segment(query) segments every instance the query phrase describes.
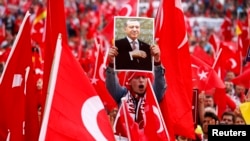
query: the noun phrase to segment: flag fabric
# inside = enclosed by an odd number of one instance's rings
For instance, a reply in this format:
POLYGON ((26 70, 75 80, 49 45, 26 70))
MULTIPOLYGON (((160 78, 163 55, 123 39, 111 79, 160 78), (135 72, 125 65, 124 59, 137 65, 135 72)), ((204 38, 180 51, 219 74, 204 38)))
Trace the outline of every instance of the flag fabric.
POLYGON ((35 84, 33 80, 32 59, 32 53, 30 31, 31 31, 30 14, 31 13, 27 12, 20 27, 19 31, 15 40, 13 46, 9 55, 2 75, 0 81, 0 92, 1 90, 0 99, 0 114, 1 112, 0 121, 0 140, 8 140, 12 141, 19 140, 17 141, 32 140, 38 140, 39 128, 37 109, 37 98, 34 94, 35 84))
POLYGON ((232 71, 237 75, 241 73, 242 69, 242 56, 241 51, 238 47, 238 49, 235 49, 236 45, 232 44, 229 44, 225 42, 221 42, 220 47, 220 49, 222 49, 220 56, 217 62, 216 66, 228 71, 232 71))
POLYGON ((206 50, 202 49, 204 48, 200 46, 196 46, 194 49, 193 53, 191 54, 199 58, 211 66, 212 66, 212 65, 214 61, 214 60, 213 56, 211 56, 204 51, 206 50))
POLYGON ((146 120, 144 130, 146 137, 147 135, 147 140, 151 141, 151 140, 170 141, 170 139, 168 131, 166 126, 161 112, 160 107, 154 93, 150 79, 148 79, 148 85, 146 93, 145 108, 145 118, 146 120))
POLYGON ((218 37, 213 33, 209 36, 209 37, 208 41, 212 47, 211 49, 213 50, 214 56, 217 55, 217 54, 219 50, 220 41, 218 37))
POLYGON ((240 74, 234 78, 233 77, 232 82, 236 85, 242 85, 246 88, 250 88, 250 68, 249 68, 245 70, 240 74))
POLYGON ((40 4, 39 4, 36 11, 35 18, 34 18, 32 26, 31 35, 32 40, 33 40, 40 44, 44 42, 44 36, 45 22, 47 11, 44 5, 40 4))
POLYGON ((167 69, 166 78, 167 78, 168 88, 164 97, 160 104, 163 116, 169 130, 171 140, 174 140, 174 135, 180 135, 191 138, 195 139, 194 130, 194 124, 192 114, 192 86, 191 65, 187 33, 185 25, 184 16, 180 0, 168 0, 166 1, 162 1, 161 8, 163 9, 158 9, 163 11, 163 16, 161 12, 162 18, 156 19, 160 24, 162 20, 162 25, 158 26, 161 29, 156 29, 159 35, 159 46, 163 55, 161 59, 164 66, 172 69, 167 69), (175 109, 182 109, 177 111, 173 111, 175 109))
POLYGON ((239 108, 240 106, 240 111, 243 117, 246 122, 246 124, 248 124, 249 126, 250 122, 250 113, 249 115, 250 111, 250 102, 247 102, 240 104, 239 108))
POLYGON ((221 36, 222 36, 221 38, 225 41, 231 41, 233 37, 232 31, 233 25, 230 17, 226 16, 224 19, 223 24, 222 22, 220 29, 221 27, 221 36))
MULTIPOLYGON (((127 0, 129 1, 122 0, 121 3, 118 3, 122 6, 120 7, 122 8, 118 9, 118 14, 115 16, 138 16, 139 9, 138 11, 139 0, 127 0)), ((103 29, 101 32, 102 35, 105 36, 106 39, 111 43, 113 39, 114 23, 114 17, 112 17, 107 24, 103 29)))
POLYGON ((233 111, 234 111, 236 107, 236 104, 228 94, 227 96, 225 89, 223 88, 224 89, 220 88, 216 88, 214 93, 213 95, 214 101, 217 106, 217 114, 220 120, 223 114, 227 109, 228 108, 230 108, 232 112, 233 111))
POLYGON ((64 8, 64 0, 56 0, 58 1, 52 0, 47 0, 47 14, 45 26, 45 39, 44 58, 44 66, 43 85, 43 96, 42 94, 43 100, 41 101, 45 101, 42 104, 42 113, 43 115, 44 105, 46 100, 48 85, 51 67, 55 48, 56 44, 57 37, 60 32, 62 34, 62 38, 67 42, 67 37, 66 24, 64 8))
POLYGON ((94 87, 96 91, 100 97, 105 107, 105 108, 108 112, 118 107, 118 106, 115 101, 109 93, 105 85, 105 71, 106 65, 104 61, 104 57, 105 57, 102 50, 101 49, 101 44, 98 43, 97 38, 95 41, 95 45, 97 49, 97 55, 95 60, 94 71, 92 76, 90 79, 91 83, 94 87))
POLYGON ((192 77, 193 87, 195 87, 199 89, 200 90, 209 90, 215 88, 225 88, 225 85, 221 78, 220 78, 212 67, 197 57, 192 55, 191 54, 191 59, 192 65, 191 63, 192 69, 192 77))
POLYGON ((149 6, 146 12, 146 16, 150 18, 154 16, 154 9, 153 4, 153 0, 149 0, 149 6))
POLYGON ((242 35, 243 30, 243 26, 240 20, 239 19, 237 20, 236 21, 235 33, 238 37, 241 33, 242 35))
POLYGON ((155 27, 155 38, 157 44, 161 35, 161 30, 164 18, 163 20, 163 3, 164 2, 160 1, 158 9, 156 14, 155 21, 155 25, 154 23, 155 27))
POLYGON ((126 103, 126 98, 122 98, 122 103, 120 107, 115 121, 113 126, 114 132, 115 135, 117 140, 119 140, 119 138, 127 139, 130 141, 139 141, 137 140, 144 141, 145 139, 145 135, 144 137, 143 132, 140 128, 139 130, 139 124, 134 121, 129 113, 129 111, 128 107, 126 103))
POLYGON ((62 141, 71 140, 86 140, 90 141, 99 140, 108 140, 113 141, 114 137, 111 125, 108 119, 107 114, 102 103, 95 90, 91 84, 89 80, 79 63, 72 54, 72 53, 66 43, 63 42, 61 36, 59 35, 57 42, 53 64, 50 77, 47 102, 41 129, 39 140, 58 140, 62 141))
MULTIPOLYGON (((248 42, 246 42, 246 52, 245 59, 248 63, 250 60, 250 49, 249 42, 250 44, 249 37, 250 39, 250 35, 248 32, 248 37, 246 38, 248 42)), ((250 8, 248 8, 247 10, 247 14, 248 28, 249 33, 250 31, 250 8)))

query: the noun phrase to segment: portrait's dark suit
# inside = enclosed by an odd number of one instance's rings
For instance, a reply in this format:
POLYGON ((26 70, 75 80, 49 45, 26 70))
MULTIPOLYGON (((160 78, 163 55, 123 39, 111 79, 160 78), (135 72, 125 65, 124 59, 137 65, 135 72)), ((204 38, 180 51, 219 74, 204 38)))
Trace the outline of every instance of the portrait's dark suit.
POLYGON ((147 55, 147 57, 145 58, 133 58, 133 60, 131 60, 129 53, 132 49, 131 44, 127 38, 123 38, 115 41, 115 45, 118 49, 118 54, 115 59, 115 67, 118 71, 120 69, 133 70, 139 70, 152 71, 152 58, 150 52, 150 45, 142 41, 138 40, 139 44, 139 50, 145 51, 147 55))

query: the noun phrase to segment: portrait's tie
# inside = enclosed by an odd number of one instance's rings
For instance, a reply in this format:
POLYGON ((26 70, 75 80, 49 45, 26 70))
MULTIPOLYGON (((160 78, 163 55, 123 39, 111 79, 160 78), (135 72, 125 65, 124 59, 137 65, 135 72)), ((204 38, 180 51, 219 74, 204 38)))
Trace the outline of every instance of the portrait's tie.
POLYGON ((131 42, 132 46, 132 50, 135 50, 136 48, 136 41, 133 41, 131 42))

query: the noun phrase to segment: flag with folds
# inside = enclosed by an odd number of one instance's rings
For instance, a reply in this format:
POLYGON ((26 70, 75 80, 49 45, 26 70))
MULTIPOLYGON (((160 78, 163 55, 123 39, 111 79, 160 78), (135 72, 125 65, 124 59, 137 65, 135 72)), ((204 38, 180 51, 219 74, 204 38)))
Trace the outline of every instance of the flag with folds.
POLYGON ((0 140, 8 140, 12 141, 19 140, 17 141, 32 140, 38 140, 39 131, 38 110, 37 96, 34 92, 35 88, 34 76, 32 62, 32 53, 30 32, 31 30, 30 18, 30 14, 31 13, 27 12, 23 20, 16 38, 12 47, 9 55, 3 72, 1 77, 0 84, 0 92, 1 90, 0 99, 0 114, 1 112, 0 121, 0 140))
POLYGON ((106 39, 110 42, 112 41, 113 37, 113 32, 114 28, 113 30, 114 24, 114 16, 138 16, 138 10, 139 0, 121 0, 118 4, 122 5, 117 7, 121 7, 119 8, 117 13, 119 14, 113 16, 111 19, 103 29, 101 32, 102 35, 105 36, 106 39))
POLYGON ((221 42, 219 47, 220 47, 221 51, 222 49, 220 56, 218 58, 216 66, 218 67, 218 66, 222 68, 223 69, 228 71, 228 70, 232 71, 237 75, 241 73, 242 69, 242 54, 240 49, 236 47, 236 44, 233 44, 229 42, 221 42))
POLYGON ((40 140, 58 140, 62 141, 75 140, 84 140, 93 141, 97 140, 108 141, 115 141, 114 136, 112 128, 102 102, 91 83, 90 83, 89 79, 77 60, 75 58, 66 43, 63 42, 61 36, 59 35, 56 46, 52 69, 51 69, 47 101, 39 139, 40 140))
POLYGON ((62 35, 62 37, 65 41, 66 42, 67 38, 66 21, 64 7, 64 0, 56 0, 58 1, 52 0, 47 0, 47 4, 46 6, 47 10, 45 28, 45 38, 44 57, 44 65, 43 84, 43 92, 42 96, 43 102, 41 106, 42 106, 42 113, 43 115, 43 111, 47 94, 48 85, 51 67, 55 48, 56 44, 57 37, 60 32, 62 35))
POLYGON ((157 38, 159 38, 159 46, 163 55, 161 56, 161 60, 164 66, 172 69, 167 69, 166 78, 167 78, 168 88, 164 97, 160 104, 163 116, 167 126, 168 127, 171 140, 175 140, 175 136, 176 134, 184 136, 191 138, 195 138, 194 131, 194 124, 192 114, 192 99, 193 95, 192 88, 192 79, 191 68, 190 55, 187 35, 187 31, 185 25, 184 15, 181 4, 181 0, 167 0, 161 1, 161 5, 158 10, 157 15, 156 23, 158 23, 157 28, 155 33, 157 38), (173 111, 174 109, 181 109, 176 111, 173 111))
POLYGON ((236 85, 242 85, 247 88, 250 88, 250 68, 249 68, 245 70, 240 74, 233 79, 232 78, 232 82, 236 85))
POLYGON ((198 46, 197 45, 194 49, 193 53, 191 54, 199 58, 211 66, 212 66, 212 65, 214 61, 214 60, 213 56, 212 56, 205 52, 206 51, 202 48, 204 47, 198 46))
POLYGON ((46 16, 47 11, 44 5, 40 4, 39 4, 36 10, 35 16, 32 24, 31 36, 32 40, 33 40, 38 43, 40 44, 43 43, 44 39, 43 37, 44 37, 45 22, 46 16))
POLYGON ((210 44, 212 48, 211 49, 213 50, 213 54, 216 55, 218 53, 219 49, 220 40, 219 39, 216 35, 215 33, 212 33, 209 37, 208 41, 210 44))
POLYGON ((201 90, 209 90, 213 88, 225 88, 224 82, 222 80, 217 74, 213 68, 197 57, 192 55, 191 54, 191 59, 192 65, 191 63, 192 69, 192 77, 193 87, 195 87, 201 90))
POLYGON ((90 79, 91 83, 94 87, 96 91, 100 97, 104 105, 106 110, 108 110, 108 112, 112 110, 118 106, 115 101, 109 93, 105 85, 105 70, 106 66, 104 53, 101 49, 101 45, 102 44, 98 43, 97 38, 95 41, 95 45, 97 49, 96 50, 96 57, 95 61, 94 70, 91 78, 90 79))
POLYGON ((146 137, 148 141, 155 140, 166 141, 170 141, 170 139, 168 131, 164 121, 163 118, 160 108, 160 107, 154 93, 150 79, 148 79, 148 85, 146 93, 145 108, 145 121, 144 132, 146 137))
POLYGON ((233 25, 233 24, 230 16, 226 16, 220 27, 221 29, 221 38, 225 41, 231 41, 233 37, 233 31, 232 33, 233 25))
POLYGON ((129 112, 128 105, 127 107, 126 99, 124 98, 122 98, 122 102, 120 107, 119 108, 116 119, 115 120, 113 127, 114 133, 117 141, 118 140, 124 139, 122 140, 136 141, 141 140, 139 141, 144 141, 145 135, 144 137, 143 130, 141 129, 139 129, 139 127, 138 123, 134 121, 129 112))
POLYGON ((240 106, 240 112, 241 112, 244 119, 249 126, 250 122, 250 113, 249 115, 250 109, 250 102, 247 102, 240 104, 239 108, 240 106))

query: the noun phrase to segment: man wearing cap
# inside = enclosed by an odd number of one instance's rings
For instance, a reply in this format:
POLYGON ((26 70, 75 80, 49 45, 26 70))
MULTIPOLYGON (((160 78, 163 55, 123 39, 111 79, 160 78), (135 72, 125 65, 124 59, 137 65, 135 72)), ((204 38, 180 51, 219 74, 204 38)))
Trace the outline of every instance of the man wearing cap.
POLYGON ((143 125, 143 120, 142 115, 144 108, 144 102, 145 98, 144 98, 147 86, 147 78, 153 78, 153 87, 156 97, 159 103, 161 101, 164 95, 167 86, 164 74, 166 72, 165 71, 160 61, 160 50, 158 46, 154 46, 150 48, 152 56, 154 56, 155 63, 154 64, 154 72, 153 74, 148 72, 128 72, 126 76, 126 82, 125 86, 121 86, 118 79, 117 72, 114 71, 113 64, 114 57, 117 55, 117 49, 116 47, 112 47, 109 51, 108 57, 109 59, 109 65, 106 70, 106 86, 108 90, 114 99, 117 103, 119 106, 121 103, 121 98, 125 97, 128 105, 131 113, 134 120, 138 123, 140 129, 141 128, 145 125, 143 125))

